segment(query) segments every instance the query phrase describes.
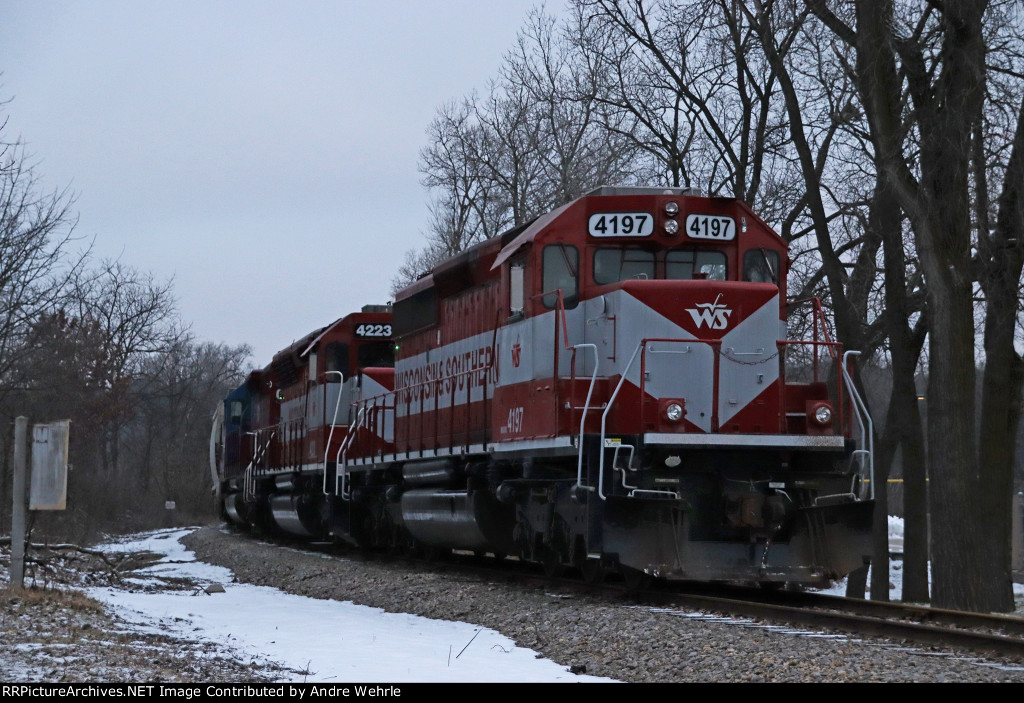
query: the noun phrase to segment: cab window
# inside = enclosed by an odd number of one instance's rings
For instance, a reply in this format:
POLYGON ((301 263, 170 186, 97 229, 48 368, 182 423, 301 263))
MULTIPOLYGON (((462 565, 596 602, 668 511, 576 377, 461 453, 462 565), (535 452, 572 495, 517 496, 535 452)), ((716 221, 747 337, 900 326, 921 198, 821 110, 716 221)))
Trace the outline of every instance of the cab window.
POLYGON ((389 340, 380 340, 382 341, 364 342, 359 345, 357 349, 358 364, 360 368, 371 367, 394 367, 394 344, 389 340))
POLYGON ((726 280, 726 257, 724 252, 714 250, 696 249, 677 249, 666 252, 666 279, 687 280, 695 278, 703 278, 722 281, 726 280))
POLYGON ((632 279, 655 279, 655 256, 653 252, 635 248, 607 247, 595 250, 593 263, 594 267, 594 282, 598 284, 607 284, 632 279))
POLYGON ((557 290, 561 290, 564 303, 566 308, 575 307, 578 302, 578 283, 579 257, 577 248, 569 245, 557 244, 546 246, 543 251, 542 260, 542 292, 546 293, 542 298, 542 302, 545 307, 551 309, 556 308, 558 299, 557 290))
POLYGON ((778 252, 762 248, 745 251, 743 259, 743 280, 749 282, 771 283, 778 285, 779 275, 779 264, 780 258, 778 252))

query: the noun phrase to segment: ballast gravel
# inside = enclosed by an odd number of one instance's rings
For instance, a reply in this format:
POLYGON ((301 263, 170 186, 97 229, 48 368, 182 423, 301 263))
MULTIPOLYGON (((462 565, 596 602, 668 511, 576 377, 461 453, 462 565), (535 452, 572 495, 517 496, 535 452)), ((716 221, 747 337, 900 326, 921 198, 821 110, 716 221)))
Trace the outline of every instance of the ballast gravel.
POLYGON ((905 643, 693 613, 643 607, 627 600, 506 583, 504 579, 477 576, 444 564, 426 564, 400 560, 369 560, 325 555, 261 541, 221 527, 205 527, 182 540, 200 560, 230 568, 238 581, 272 587, 291 593, 323 599, 333 599, 432 618, 463 621, 492 628, 576 672, 634 682, 1024 682, 1024 663, 905 643))

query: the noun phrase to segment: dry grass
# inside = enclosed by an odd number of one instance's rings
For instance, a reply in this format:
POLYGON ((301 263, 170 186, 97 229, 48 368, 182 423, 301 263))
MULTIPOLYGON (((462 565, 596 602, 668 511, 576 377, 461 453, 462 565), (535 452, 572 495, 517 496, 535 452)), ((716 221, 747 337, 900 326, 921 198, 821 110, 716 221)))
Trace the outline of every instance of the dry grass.
POLYGON ((45 588, 31 587, 19 589, 9 587, 0 592, 0 603, 4 607, 20 603, 32 608, 58 608, 102 614, 104 610, 103 605, 78 591, 60 588, 45 588))

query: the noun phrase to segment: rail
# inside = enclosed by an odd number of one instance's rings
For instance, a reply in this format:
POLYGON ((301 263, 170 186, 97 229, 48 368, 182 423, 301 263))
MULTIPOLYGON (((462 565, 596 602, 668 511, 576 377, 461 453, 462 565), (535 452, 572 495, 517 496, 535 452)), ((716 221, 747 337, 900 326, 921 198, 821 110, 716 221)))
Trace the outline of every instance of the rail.
POLYGON ((490 387, 489 377, 494 365, 494 351, 490 362, 484 366, 424 381, 355 402, 353 408, 356 419, 350 427, 349 433, 336 453, 336 494, 348 500, 345 484, 349 469, 349 454, 359 443, 359 430, 379 425, 378 419, 381 413, 394 412, 395 454, 404 453, 407 459, 417 452, 421 458, 428 449, 439 451, 445 438, 449 447, 461 446, 468 453, 475 433, 479 433, 485 448, 488 443, 490 413, 485 401, 490 387), (442 387, 450 384, 447 428, 443 428, 440 418, 442 387), (476 387, 482 390, 482 419, 480 423, 473 423, 473 391, 476 387), (404 452, 398 452, 398 416, 396 411, 400 404, 404 404, 404 452), (433 397, 433 427, 428 431, 425 418, 429 397, 433 397), (420 406, 418 430, 414 438, 411 409, 415 402, 420 406), (456 422, 457 408, 464 409, 465 418, 464 429, 457 431, 456 422), (465 379, 461 386, 465 388, 465 403, 456 403, 460 388, 459 381, 465 379), (481 379, 474 384, 474 378, 481 379))
POLYGON ((259 439, 264 430, 249 431, 246 434, 253 437, 253 457, 247 466, 243 474, 243 499, 247 502, 255 499, 256 489, 256 481, 255 476, 256 464, 261 461, 276 433, 276 428, 271 430, 265 442, 261 445, 259 439))
POLYGON ((474 431, 480 432, 483 445, 487 445, 488 416, 486 400, 489 387, 489 376, 494 364, 492 359, 490 363, 482 367, 448 375, 395 390, 397 409, 399 393, 404 397, 405 413, 405 445, 407 458, 416 450, 421 458, 428 449, 428 441, 433 445, 430 449, 436 451, 440 449, 444 431, 450 447, 461 446, 468 453, 474 431), (474 385, 471 378, 474 375, 482 376, 482 381, 475 386, 482 388, 483 418, 478 427, 472 427, 472 392, 474 385), (450 385, 448 410, 449 415, 446 432, 441 426, 440 416, 442 389, 445 384, 450 385), (419 404, 419 431, 416 439, 417 449, 413 450, 411 412, 414 401, 419 404), (466 422, 461 434, 462 443, 456 444, 456 407, 465 407, 466 422), (429 435, 425 426, 425 401, 429 396, 433 396, 433 428, 429 435), (465 378, 465 404, 456 404, 456 395, 462 378, 465 378), (419 389, 418 397, 414 399, 415 389, 419 389), (426 394, 428 387, 432 392, 426 394))
MULTIPOLYGON (((816 297, 808 297, 787 302, 787 312, 800 305, 807 303, 812 303, 812 324, 813 340, 809 342, 790 342, 790 344, 814 344, 814 353, 812 362, 813 378, 816 383, 819 379, 819 364, 818 346, 822 345, 819 341, 819 325, 824 344, 828 350, 829 355, 834 363, 839 364, 838 350, 841 345, 835 342, 828 329, 827 321, 820 298, 816 297)), ((845 407, 842 384, 840 382, 837 389, 837 406, 841 409, 845 407)), ((841 424, 845 431, 847 425, 841 424)))
POLYGON ((325 445, 324 462, 323 481, 322 490, 324 495, 328 495, 327 484, 327 464, 331 444, 337 423, 338 414, 340 407, 342 392, 341 384, 344 384, 344 375, 339 371, 328 371, 323 375, 328 376, 335 374, 339 376, 339 382, 338 395, 334 412, 331 423, 331 428, 325 445))
POLYGON ((858 456, 865 458, 867 463, 869 484, 869 499, 874 501, 875 493, 874 468, 873 423, 865 403, 857 390, 848 370, 848 357, 853 356, 859 356, 861 351, 850 350, 844 353, 842 360, 842 374, 849 389, 849 393, 854 405, 854 415, 857 419, 860 430, 859 448, 854 451, 851 457, 851 463, 855 461, 859 464, 858 456))
POLYGON ((593 492, 594 487, 584 485, 582 481, 584 446, 583 438, 587 415, 590 410, 590 404, 596 381, 599 364, 599 356, 597 344, 579 344, 573 346, 572 369, 572 376, 570 386, 570 407, 574 407, 572 401, 574 394, 575 366, 576 349, 591 348, 594 353, 594 368, 592 373, 587 395, 583 405, 580 420, 579 433, 577 438, 578 450, 578 462, 576 488, 593 492))
POLYGON ((680 494, 675 491, 671 491, 652 489, 645 489, 638 486, 631 485, 627 483, 627 478, 628 472, 636 472, 639 470, 633 467, 633 458, 636 448, 632 445, 618 443, 615 447, 612 459, 612 470, 622 472, 621 485, 627 492, 627 497, 635 497, 640 494, 669 498, 676 500, 680 499, 680 494), (623 449, 629 449, 629 457, 624 468, 618 466, 618 458, 619 452, 623 449))
POLYGON ((557 378, 559 371, 559 329, 561 328, 562 347, 567 351, 572 351, 572 356, 570 360, 569 408, 575 410, 574 400, 575 396, 575 365, 578 351, 582 349, 592 349, 594 354, 594 367, 592 372, 587 394, 581 412, 579 431, 577 438, 578 450, 578 459, 576 488, 589 491, 595 491, 593 486, 584 485, 582 479, 584 449, 582 439, 584 435, 585 423, 589 412, 600 364, 598 348, 596 344, 588 343, 569 345, 566 312, 562 288, 534 296, 557 295, 554 344, 554 373, 557 378))
POLYGON ((601 426, 599 438, 599 448, 598 483, 597 492, 600 500, 607 500, 604 490, 605 439, 607 418, 634 362, 638 353, 644 347, 645 339, 635 348, 620 377, 619 381, 607 403, 601 418, 601 426))
POLYGON ((335 494, 343 500, 349 500, 350 496, 346 489, 346 485, 348 473, 347 466, 347 456, 348 450, 355 441, 366 417, 366 407, 357 409, 355 420, 350 424, 348 433, 344 440, 339 447, 335 457, 335 494))
POLYGON ((387 412, 394 412, 396 406, 387 404, 387 399, 395 394, 394 390, 389 392, 358 401, 352 404, 355 418, 349 429, 348 434, 339 447, 335 457, 336 474, 335 479, 335 494, 344 500, 350 500, 350 493, 346 488, 348 474, 348 453, 352 446, 358 443, 359 431, 365 427, 373 436, 377 436, 376 431, 379 416, 384 413, 382 442, 386 443, 387 412))

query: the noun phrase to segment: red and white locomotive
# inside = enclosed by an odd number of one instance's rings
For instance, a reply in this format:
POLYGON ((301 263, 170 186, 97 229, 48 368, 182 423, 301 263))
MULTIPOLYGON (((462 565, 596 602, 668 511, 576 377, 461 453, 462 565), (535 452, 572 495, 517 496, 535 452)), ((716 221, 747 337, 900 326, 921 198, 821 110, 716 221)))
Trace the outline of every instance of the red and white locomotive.
MULTIPOLYGON (((273 464, 273 449, 260 454, 259 442, 229 470, 227 461, 215 468, 230 514, 251 522, 260 514, 273 515, 284 530, 315 515, 323 529, 361 544, 396 549, 463 550, 507 554, 542 563, 551 574, 572 565, 592 580, 613 569, 635 582, 649 575, 682 579, 822 583, 860 567, 869 550, 872 501, 863 494, 871 468, 870 425, 815 303, 813 340, 787 340, 786 244, 742 202, 674 189, 604 187, 449 259, 398 294, 392 309, 394 372, 366 359, 351 362, 340 392, 351 408, 304 430, 318 433, 301 465, 273 464), (787 360, 800 348, 812 374, 805 383, 787 379, 787 360), (818 374, 827 366, 835 377, 828 384, 818 374)), ((282 353, 299 359, 321 344, 316 338, 282 353)), ((313 380, 312 362, 303 381, 321 403, 331 404, 313 380)), ((238 430, 267 434, 272 423, 287 421, 283 412, 264 426, 238 430)), ((300 398, 285 391, 281 407, 300 398)))

